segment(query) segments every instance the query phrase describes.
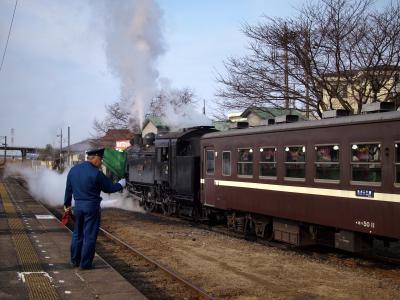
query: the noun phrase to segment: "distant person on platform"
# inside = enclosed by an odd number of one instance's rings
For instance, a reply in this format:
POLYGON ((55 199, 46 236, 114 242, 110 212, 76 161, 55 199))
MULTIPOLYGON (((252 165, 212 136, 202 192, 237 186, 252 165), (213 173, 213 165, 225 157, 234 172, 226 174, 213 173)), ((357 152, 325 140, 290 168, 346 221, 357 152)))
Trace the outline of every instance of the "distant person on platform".
POLYGON ((87 151, 87 161, 74 166, 69 172, 67 178, 64 202, 64 210, 67 211, 71 210, 71 205, 72 195, 74 196, 75 204, 74 213, 75 219, 74 230, 71 243, 71 264, 82 269, 91 269, 95 251, 96 242, 100 224, 100 203, 102 199, 100 196, 101 191, 108 193, 113 193, 122 190, 126 184, 126 180, 122 179, 117 183, 113 184, 111 180, 102 173, 99 169, 102 164, 104 149, 98 149, 87 151))

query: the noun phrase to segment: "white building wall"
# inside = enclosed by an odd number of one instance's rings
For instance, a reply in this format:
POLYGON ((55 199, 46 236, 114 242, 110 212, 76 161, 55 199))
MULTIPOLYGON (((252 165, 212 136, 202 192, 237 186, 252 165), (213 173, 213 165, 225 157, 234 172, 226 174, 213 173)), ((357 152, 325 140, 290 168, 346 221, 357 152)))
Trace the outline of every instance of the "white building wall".
POLYGON ((143 128, 142 133, 142 137, 143 137, 148 133, 152 133, 157 134, 158 132, 157 127, 151 122, 150 122, 143 128))

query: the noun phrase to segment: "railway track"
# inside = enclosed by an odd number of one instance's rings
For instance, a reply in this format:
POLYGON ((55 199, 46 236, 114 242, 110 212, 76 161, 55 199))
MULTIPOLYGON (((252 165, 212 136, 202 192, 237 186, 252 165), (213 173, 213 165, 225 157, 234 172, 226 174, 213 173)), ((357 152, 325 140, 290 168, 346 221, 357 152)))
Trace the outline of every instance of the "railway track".
MULTIPOLYGON (((217 299, 185 278, 178 273, 151 258, 132 246, 126 243, 112 233, 102 228, 100 228, 96 249, 97 253, 126 279, 149 299, 183 299, 187 300, 192 299, 217 299)), ((53 207, 46 208, 59 219, 63 216, 58 210, 53 207)), ((73 224, 68 224, 69 229, 73 231, 73 224)))
POLYGON ((136 279, 136 287, 148 297, 155 299, 215 299, 214 297, 184 278, 178 273, 147 256, 139 250, 126 243, 113 234, 102 228, 101 229, 100 242, 101 256, 110 257, 110 250, 113 248, 114 253, 118 252, 121 260, 121 249, 115 249, 114 243, 129 252, 130 257, 126 260, 132 270, 121 270, 123 275, 126 271, 135 273, 136 279), (144 285, 142 280, 146 278, 151 281, 154 290, 149 291, 148 287, 141 291, 140 287, 144 285), (112 241, 113 243, 108 243, 102 239, 106 238, 112 241), (135 258, 133 264, 128 262, 132 259, 132 255, 135 258))
MULTIPOLYGON (((292 251, 312 258, 321 261, 336 264, 342 260, 344 265, 353 265, 368 268, 393 269, 400 269, 400 254, 396 257, 389 255, 386 253, 366 252, 362 253, 352 253, 321 245, 307 246, 300 247, 275 241, 261 239, 249 240, 267 247, 271 247, 285 251, 292 251)), ((210 226, 205 224, 194 222, 188 219, 178 219, 189 223, 193 226, 206 231, 224 235, 231 238, 246 239, 243 233, 237 232, 229 229, 224 225, 216 225, 210 226)), ((151 213, 147 213, 157 217, 173 220, 177 219, 172 216, 168 216, 153 212, 151 213)))

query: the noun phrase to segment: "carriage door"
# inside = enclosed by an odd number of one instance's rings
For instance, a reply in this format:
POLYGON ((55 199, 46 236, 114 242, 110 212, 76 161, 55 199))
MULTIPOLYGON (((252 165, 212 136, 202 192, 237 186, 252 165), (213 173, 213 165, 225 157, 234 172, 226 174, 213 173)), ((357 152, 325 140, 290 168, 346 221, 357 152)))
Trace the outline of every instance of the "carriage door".
POLYGON ((213 148, 207 147, 204 150, 204 163, 203 167, 204 173, 203 171, 204 177, 204 193, 205 205, 214 206, 215 206, 216 200, 216 190, 214 182, 215 170, 215 151, 213 148))

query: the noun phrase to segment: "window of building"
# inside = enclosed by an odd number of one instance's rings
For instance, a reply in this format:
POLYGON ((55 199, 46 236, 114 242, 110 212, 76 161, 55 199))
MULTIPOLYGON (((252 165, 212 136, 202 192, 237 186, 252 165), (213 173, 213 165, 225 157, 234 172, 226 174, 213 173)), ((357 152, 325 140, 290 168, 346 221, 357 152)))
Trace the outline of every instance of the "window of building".
POLYGON ((301 146, 286 146, 285 149, 285 177, 290 178, 305 178, 305 156, 306 150, 304 145, 299 145, 301 146))
POLYGON ((264 148, 260 148, 260 155, 259 176, 262 177, 276 177, 277 173, 276 172, 276 155, 277 149, 274 147, 262 147, 264 148))
POLYGON ((244 148, 246 149, 238 149, 239 156, 237 166, 237 174, 239 175, 248 176, 252 176, 253 174, 253 149, 249 148, 244 148))
POLYGON ((381 182, 381 153, 380 144, 376 143, 372 143, 370 144, 352 144, 351 148, 352 154, 351 165, 352 181, 371 182, 381 182))
POLYGON ((214 150, 206 150, 206 174, 209 175, 214 175, 215 163, 215 154, 214 150))
POLYGON ((223 151, 222 154, 222 175, 225 176, 231 176, 231 152, 229 151, 223 151))
POLYGON ((396 143, 395 146, 395 165, 396 181, 395 181, 398 185, 400 182, 400 143, 396 143))
POLYGON ((316 155, 316 159, 315 166, 316 167, 315 178, 318 180, 333 180, 338 181, 340 178, 339 152, 339 145, 322 145, 320 146, 315 146, 316 155))

